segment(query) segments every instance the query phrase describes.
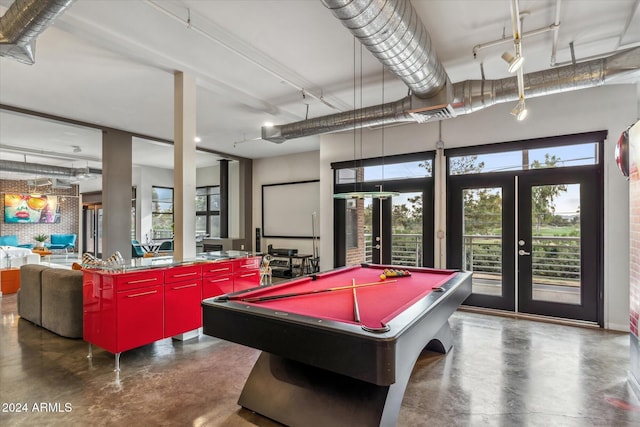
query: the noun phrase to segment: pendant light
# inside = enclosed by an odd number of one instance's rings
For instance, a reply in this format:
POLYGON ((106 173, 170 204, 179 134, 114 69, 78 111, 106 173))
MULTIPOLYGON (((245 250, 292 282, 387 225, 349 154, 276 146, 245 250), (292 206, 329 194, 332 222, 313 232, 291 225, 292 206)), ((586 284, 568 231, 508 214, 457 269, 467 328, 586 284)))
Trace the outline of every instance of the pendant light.
MULTIPOLYGON (((358 169, 363 169, 362 154, 362 120, 358 126, 356 119, 356 108, 355 110, 356 102, 357 75, 356 68, 356 40, 354 36, 354 60, 353 64, 354 74, 353 80, 354 94, 353 100, 354 108, 353 112, 354 116, 353 141, 354 151, 354 191, 339 193, 334 193, 333 197, 336 199, 362 199, 369 198, 386 199, 390 197, 399 196, 398 192, 383 191, 383 184, 378 185, 378 191, 366 191, 362 190, 362 182, 359 178, 358 169), (357 132, 359 128, 360 132, 360 159, 357 158, 357 143, 358 137, 357 132)), ((360 43, 360 74, 359 78, 360 90, 360 109, 362 109, 362 46, 360 43)), ((382 181, 384 181, 384 118, 381 125, 382 147, 382 181)), ((384 66, 382 72, 382 98, 381 107, 384 107, 384 66)))

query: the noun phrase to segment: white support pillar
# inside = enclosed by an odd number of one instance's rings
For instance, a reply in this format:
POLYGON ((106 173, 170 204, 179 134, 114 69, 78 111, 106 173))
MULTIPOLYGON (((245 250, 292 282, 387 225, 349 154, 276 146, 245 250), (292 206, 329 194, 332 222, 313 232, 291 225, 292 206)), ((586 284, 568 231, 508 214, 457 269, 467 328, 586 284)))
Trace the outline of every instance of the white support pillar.
POLYGON ((179 261, 194 258, 196 253, 195 242, 195 209, 196 175, 195 161, 196 145, 195 141, 196 133, 196 88, 195 79, 191 76, 178 71, 174 76, 174 228, 174 260, 179 261))

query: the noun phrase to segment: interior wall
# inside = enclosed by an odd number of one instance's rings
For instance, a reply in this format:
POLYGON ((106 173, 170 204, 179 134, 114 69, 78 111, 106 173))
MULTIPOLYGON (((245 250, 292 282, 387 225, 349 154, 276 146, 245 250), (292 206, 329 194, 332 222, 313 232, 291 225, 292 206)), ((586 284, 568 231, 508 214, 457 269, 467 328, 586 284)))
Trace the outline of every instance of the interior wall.
MULTIPOLYGON (((45 223, 6 223, 4 220, 4 193, 12 193, 29 194, 29 187, 25 180, 0 180, 0 235, 16 235, 20 244, 35 244, 34 236, 41 234, 51 235, 52 234, 76 234, 78 239, 76 245, 77 250, 81 250, 80 211, 80 199, 78 186, 74 185, 69 189, 51 189, 58 197, 58 201, 60 208, 60 222, 47 224, 45 223)), ((43 187, 42 191, 48 188, 43 187)))
MULTIPOLYGON (((517 122, 510 113, 514 103, 500 104, 475 113, 448 120, 442 121, 442 137, 446 148, 478 145, 601 130, 608 130, 608 137, 605 143, 604 170, 605 200, 604 223, 604 285, 605 289, 604 318, 605 328, 628 331, 629 304, 628 197, 628 183, 617 170, 614 157, 615 144, 621 132, 638 118, 637 91, 635 85, 609 85, 600 87, 527 100, 529 115, 524 122, 517 122)), ((320 203, 321 238, 320 242, 321 270, 333 268, 333 211, 331 162, 354 159, 353 133, 345 132, 321 136, 320 161, 321 196, 320 203)), ((384 155, 433 150, 438 139, 438 123, 391 126, 384 128, 384 155)), ((357 152, 358 158, 383 155, 381 130, 363 132, 363 153, 357 152)))
MULTIPOLYGON (((294 182, 320 179, 320 152, 316 151, 277 157, 258 159, 253 161, 253 225, 262 229, 262 185, 294 182)), ((268 245, 272 244, 274 248, 285 248, 298 249, 299 254, 313 254, 313 240, 306 238, 267 238, 261 237, 261 248, 255 248, 255 238, 251 238, 254 250, 266 253, 268 245)), ((295 140, 286 143, 295 145, 295 140)), ((296 203, 296 200, 291 200, 291 203, 296 203)), ((328 230, 332 230, 332 225, 328 230)))

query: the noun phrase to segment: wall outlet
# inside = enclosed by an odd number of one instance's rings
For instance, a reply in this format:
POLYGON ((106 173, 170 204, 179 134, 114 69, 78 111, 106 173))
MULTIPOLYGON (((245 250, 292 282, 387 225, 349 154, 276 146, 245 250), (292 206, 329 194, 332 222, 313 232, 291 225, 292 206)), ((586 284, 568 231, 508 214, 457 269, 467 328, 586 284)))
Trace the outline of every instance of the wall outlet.
POLYGON ((244 245, 241 245, 241 250, 244 250, 244 245))

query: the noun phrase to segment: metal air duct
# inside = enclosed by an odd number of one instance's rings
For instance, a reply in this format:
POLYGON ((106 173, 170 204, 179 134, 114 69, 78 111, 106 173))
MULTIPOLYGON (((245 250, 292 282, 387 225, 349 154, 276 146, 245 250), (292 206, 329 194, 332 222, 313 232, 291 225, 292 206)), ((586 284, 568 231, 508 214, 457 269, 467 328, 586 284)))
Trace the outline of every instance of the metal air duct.
MULTIPOLYGON (((469 80, 451 85, 431 45, 430 38, 408 0, 322 0, 353 34, 379 59, 411 88, 412 94, 398 101, 293 123, 262 128, 262 139, 277 143, 291 139, 364 127, 403 122, 424 122, 435 119, 440 120, 474 112, 499 103, 518 100, 518 85, 516 77, 494 80, 469 80), (423 67, 417 71, 414 66, 419 64, 423 67)), ((640 76, 640 48, 634 48, 603 58, 523 75, 525 97, 530 98, 599 86, 618 78, 640 76)))
POLYGON ((35 61, 35 45, 36 37, 42 33, 74 0, 16 0, 0 19, 0 56, 10 57, 27 64, 32 65, 35 61))
POLYGON ((414 95, 420 98, 427 98, 437 93, 444 87, 448 78, 442 65, 439 61, 429 35, 413 6, 409 0, 322 0, 323 4, 358 38, 363 45, 391 71, 404 81, 414 95))
POLYGON ((78 174, 88 172, 92 174, 101 174, 101 170, 97 169, 81 168, 69 168, 57 166, 45 165, 13 161, 5 160, 0 160, 0 171, 9 172, 20 173, 45 177, 49 176, 67 178, 76 178, 78 174))

